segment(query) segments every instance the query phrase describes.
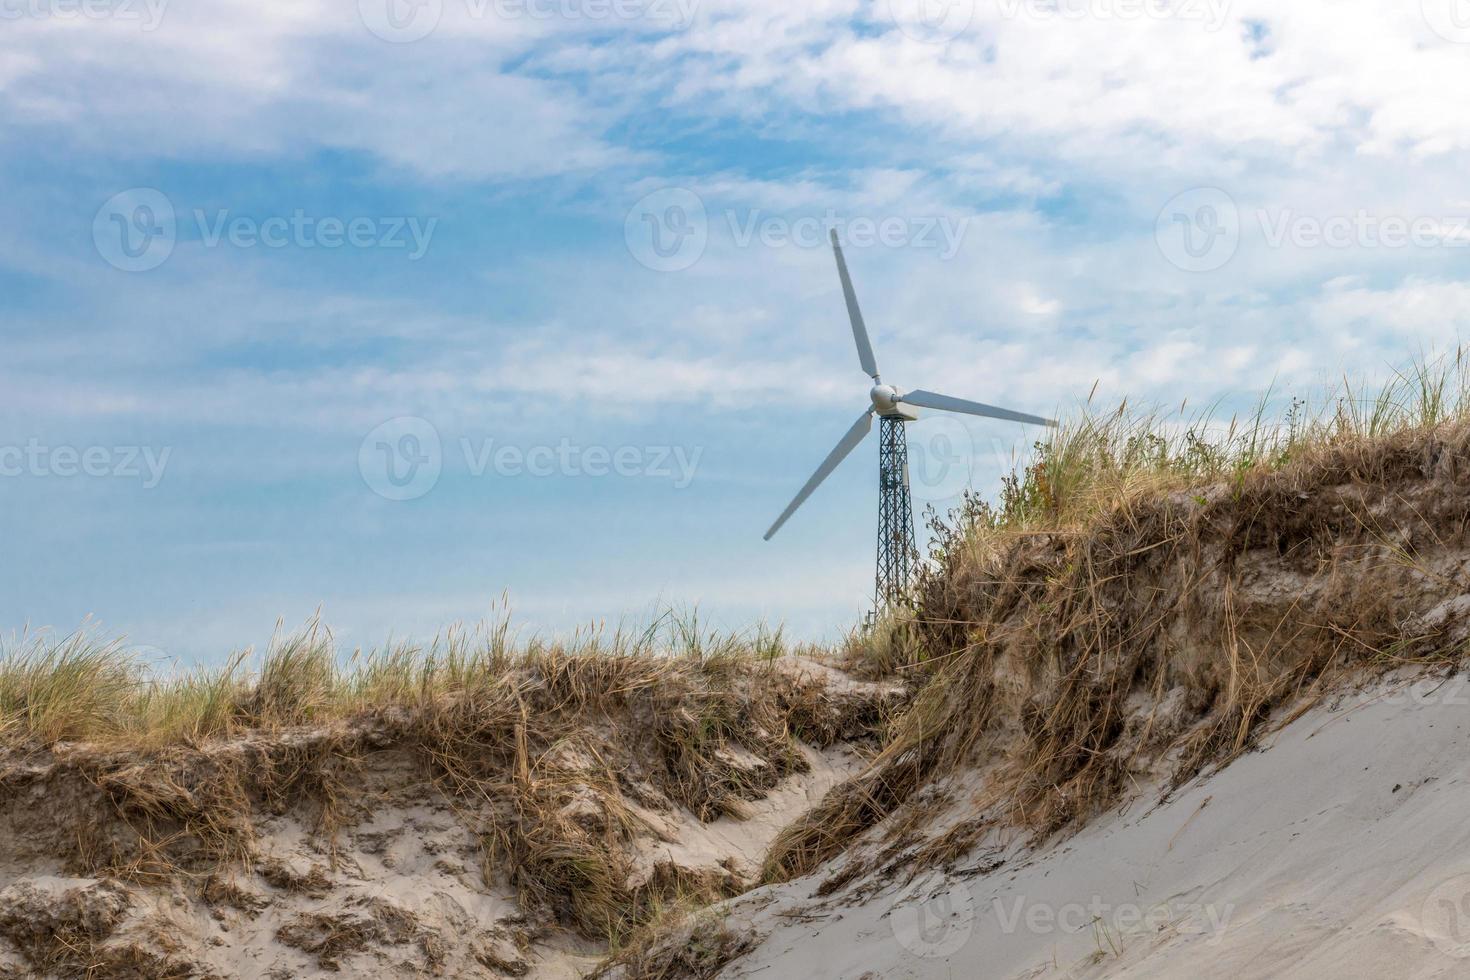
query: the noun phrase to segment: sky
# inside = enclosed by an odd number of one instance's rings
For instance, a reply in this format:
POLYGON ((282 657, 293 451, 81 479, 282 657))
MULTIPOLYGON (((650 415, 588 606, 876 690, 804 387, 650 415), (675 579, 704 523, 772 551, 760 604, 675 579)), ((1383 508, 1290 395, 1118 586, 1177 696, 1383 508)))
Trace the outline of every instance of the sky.
MULTIPOLYGON (((1083 401, 1246 405, 1262 392, 1303 390, 1343 373, 1377 378, 1421 351, 1453 347, 1470 317, 1470 196, 1464 160, 1470 145, 1470 0, 391 0, 0 0, 0 635, 91 627, 178 662, 213 662, 320 613, 347 647, 415 638, 504 609, 533 633, 644 619, 662 605, 696 606, 712 625, 783 624, 793 638, 833 639, 856 622, 871 601, 877 440, 863 445, 768 544, 761 534, 868 401, 825 234, 841 236, 885 380, 1044 414, 1074 412, 1083 401)), ((1034 428, 934 416, 909 427, 916 507, 950 508, 966 485, 988 491, 1039 436, 1034 428)))

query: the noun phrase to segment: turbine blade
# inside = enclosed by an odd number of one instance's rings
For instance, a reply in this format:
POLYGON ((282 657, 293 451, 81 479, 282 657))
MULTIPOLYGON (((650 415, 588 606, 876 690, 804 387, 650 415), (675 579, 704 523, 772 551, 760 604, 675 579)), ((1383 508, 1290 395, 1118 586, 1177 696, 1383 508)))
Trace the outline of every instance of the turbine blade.
POLYGON ((922 390, 903 393, 898 400, 902 402, 933 409, 1012 421, 1056 427, 1058 423, 1054 420, 922 390))
POLYGON ((858 302, 838 239, 835 228, 830 234, 851 325, 862 369, 876 381, 880 375, 858 302))
POLYGON ((858 445, 871 430, 872 422, 872 410, 868 409, 857 421, 842 438, 766 533, 763 539, 769 541, 795 511, 854 448, 858 445))

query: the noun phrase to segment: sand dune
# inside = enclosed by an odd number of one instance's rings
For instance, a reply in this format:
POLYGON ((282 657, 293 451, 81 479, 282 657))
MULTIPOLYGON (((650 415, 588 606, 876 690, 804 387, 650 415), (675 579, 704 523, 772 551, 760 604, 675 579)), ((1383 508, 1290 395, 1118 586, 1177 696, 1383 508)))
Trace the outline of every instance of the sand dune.
MULTIPOLYGON (((18 742, 0 753, 0 977, 176 978, 517 977, 569 980, 595 970, 613 943, 667 906, 734 895, 757 883, 764 851, 783 826, 864 764, 881 717, 905 696, 892 682, 864 682, 802 659, 689 658, 552 652, 508 658, 464 690, 436 689, 443 676, 398 705, 380 702, 307 725, 252 724, 208 738, 126 745, 119 734, 104 742, 18 742)), ((241 706, 258 704, 263 686, 246 684, 234 692, 241 706)))
POLYGON ((732 905, 728 926, 757 933, 760 945, 720 974, 729 977, 1097 978, 1470 977, 1470 685, 1463 676, 1447 681, 1399 677, 1310 712, 1264 739, 1260 749, 1158 801, 1150 792, 1063 842, 1036 850, 990 839, 949 870, 889 884, 876 894, 854 898, 850 888, 817 900, 811 894, 831 871, 752 893, 732 905))

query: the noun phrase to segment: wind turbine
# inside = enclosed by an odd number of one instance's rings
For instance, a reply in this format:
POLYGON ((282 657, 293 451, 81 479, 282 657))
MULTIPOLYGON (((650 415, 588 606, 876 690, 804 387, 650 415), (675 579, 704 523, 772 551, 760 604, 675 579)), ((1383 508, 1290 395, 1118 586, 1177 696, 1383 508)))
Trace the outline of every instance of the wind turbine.
POLYGON ((880 421, 879 470, 880 503, 877 551, 876 600, 879 605, 890 605, 906 599, 912 565, 916 560, 904 424, 919 419, 918 408, 924 408, 1032 424, 1057 426, 1054 420, 923 390, 903 391, 882 381, 836 231, 831 231, 831 241, 861 367, 874 381, 869 393, 871 404, 841 439, 764 535, 768 542, 800 506, 870 432, 875 413, 880 421))

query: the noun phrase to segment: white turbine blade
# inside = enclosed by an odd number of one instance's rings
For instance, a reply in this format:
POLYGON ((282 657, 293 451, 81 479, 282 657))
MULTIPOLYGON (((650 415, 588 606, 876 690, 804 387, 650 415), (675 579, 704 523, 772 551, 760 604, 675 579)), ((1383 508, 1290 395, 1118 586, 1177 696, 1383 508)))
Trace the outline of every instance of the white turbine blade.
POLYGON ((835 255, 849 317, 862 368, 870 376, 877 380, 879 376, 879 372, 857 299, 839 242, 836 231, 832 229, 830 236, 835 255))
POLYGON ((1055 427, 1059 424, 1054 420, 922 390, 903 393, 898 400, 902 402, 933 409, 1026 423, 1055 427))
POLYGON ((842 438, 763 537, 768 541, 817 487, 864 438, 871 431, 872 419, 872 409, 864 413, 842 438))

